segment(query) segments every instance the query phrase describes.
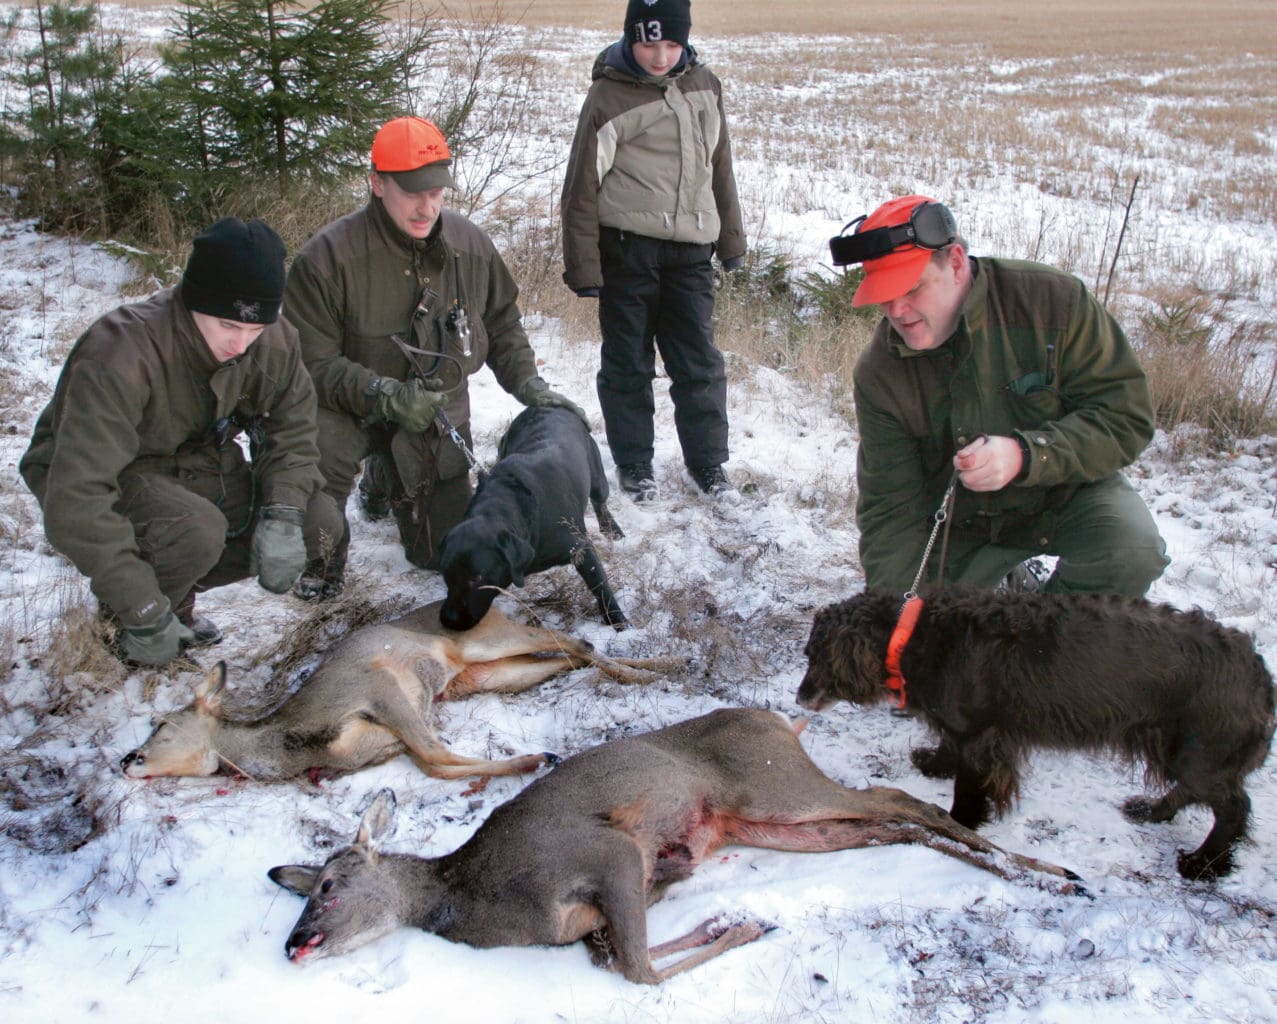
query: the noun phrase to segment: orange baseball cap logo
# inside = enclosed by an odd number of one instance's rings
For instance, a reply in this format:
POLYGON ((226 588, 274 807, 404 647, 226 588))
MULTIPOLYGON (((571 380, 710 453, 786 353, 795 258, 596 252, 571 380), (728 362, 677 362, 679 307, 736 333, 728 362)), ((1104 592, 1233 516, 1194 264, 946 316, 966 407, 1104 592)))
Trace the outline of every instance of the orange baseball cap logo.
POLYGON ((415 170, 427 164, 443 160, 451 160, 451 154, 447 143, 439 129, 430 121, 417 117, 400 117, 387 122, 377 133, 373 141, 371 155, 374 170, 386 173, 402 172, 415 170))

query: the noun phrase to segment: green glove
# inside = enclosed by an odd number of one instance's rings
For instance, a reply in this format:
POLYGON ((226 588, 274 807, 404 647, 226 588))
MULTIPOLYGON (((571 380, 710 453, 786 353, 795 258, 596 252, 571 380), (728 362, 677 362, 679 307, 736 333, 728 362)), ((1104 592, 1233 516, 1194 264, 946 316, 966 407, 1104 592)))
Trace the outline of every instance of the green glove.
POLYGON ((289 590, 308 562, 302 528, 304 515, 301 509, 291 506, 272 504, 261 509, 258 523, 253 534, 251 544, 249 573, 257 576, 261 587, 273 593, 283 593, 289 590))
POLYGON ((516 389, 515 396, 524 406, 535 407, 555 407, 567 409, 575 414, 589 427, 589 422, 585 411, 579 406, 566 397, 550 389, 549 385, 541 377, 533 377, 526 380, 516 389))
POLYGON ((125 660, 137 664, 155 666, 166 664, 178 657, 182 648, 196 640, 194 632, 178 620, 171 610, 167 610, 154 625, 122 629, 118 638, 125 660))
POLYGON ((412 433, 422 433, 428 429, 439 411, 446 406, 449 397, 443 392, 430 386, 440 384, 435 379, 427 382, 417 378, 402 382, 389 378, 378 378, 368 388, 375 396, 373 416, 383 421, 397 424, 412 433))

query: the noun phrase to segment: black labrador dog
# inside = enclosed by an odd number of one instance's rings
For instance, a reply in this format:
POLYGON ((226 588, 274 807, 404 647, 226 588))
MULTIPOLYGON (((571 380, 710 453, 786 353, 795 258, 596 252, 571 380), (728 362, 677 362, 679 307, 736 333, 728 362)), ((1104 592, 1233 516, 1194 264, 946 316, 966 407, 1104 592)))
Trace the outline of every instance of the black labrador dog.
MULTIPOLYGON (((958 757, 951 817, 971 829, 1009 808, 1019 790, 1023 763, 1034 749, 1108 751, 1145 764, 1149 778, 1167 787, 1161 798, 1133 797, 1122 806, 1125 817, 1136 822, 1166 822, 1185 806, 1205 803, 1214 813, 1214 826, 1198 850, 1179 854, 1179 872, 1187 878, 1216 878, 1232 870, 1234 849, 1246 836, 1251 804, 1243 780, 1265 761, 1275 731, 1273 680, 1249 636, 1202 613, 1117 595, 1028 593, 1015 595, 948 587, 924 594, 912 634, 897 632, 902 597, 883 590, 870 590, 817 612, 806 648, 809 666, 796 696, 801 706, 818 712, 840 699, 863 705, 889 698, 888 644, 895 646, 899 684, 907 687, 907 700, 958 757)), ((1084 782, 1076 796, 1086 798, 1084 782)))
POLYGON ((440 568, 448 589, 439 619, 448 629, 465 630, 474 626, 490 608, 499 589, 523 585, 526 575, 561 565, 573 564, 598 602, 604 620, 620 630, 629 624, 617 603, 595 549, 586 534, 584 515, 588 497, 603 534, 616 540, 624 534, 605 505, 609 490, 599 450, 582 420, 570 410, 550 407, 531 407, 516 417, 498 445, 498 460, 489 474, 482 478, 462 520, 447 533, 441 545, 440 568))

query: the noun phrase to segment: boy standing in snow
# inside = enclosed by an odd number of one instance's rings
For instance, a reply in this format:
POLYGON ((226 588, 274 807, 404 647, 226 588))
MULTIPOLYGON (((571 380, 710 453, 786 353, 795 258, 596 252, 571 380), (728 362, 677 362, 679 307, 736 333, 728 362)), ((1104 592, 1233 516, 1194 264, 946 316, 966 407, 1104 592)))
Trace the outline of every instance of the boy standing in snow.
POLYGON ((722 468, 729 455, 725 366, 712 335, 714 253, 729 272, 741 266, 746 247, 719 82, 687 42, 691 24, 689 0, 628 0, 623 37, 600 53, 593 66, 591 87, 580 114, 562 193, 565 281, 579 297, 598 297, 602 347, 597 389, 621 488, 639 502, 657 496, 653 473, 655 346, 671 379, 677 431, 688 471, 703 492, 717 494, 733 490, 722 468))

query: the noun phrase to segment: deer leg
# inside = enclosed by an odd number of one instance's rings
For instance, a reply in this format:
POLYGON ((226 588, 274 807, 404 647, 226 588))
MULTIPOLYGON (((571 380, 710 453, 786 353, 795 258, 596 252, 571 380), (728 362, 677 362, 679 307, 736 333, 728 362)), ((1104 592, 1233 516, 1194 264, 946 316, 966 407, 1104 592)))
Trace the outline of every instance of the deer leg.
POLYGON ((680 671, 688 666, 689 658, 677 656, 646 658, 621 658, 615 659, 602 655, 595 655, 591 662, 601 674, 623 684, 633 685, 650 683, 670 672, 680 671))
POLYGON ((653 682, 663 675, 686 667, 688 659, 684 657, 661 657, 642 659, 614 659, 592 651, 587 655, 564 653, 518 655, 470 665, 447 682, 442 700, 453 700, 475 692, 523 692, 562 672, 589 666, 597 667, 600 673, 621 683, 635 685, 653 682))
POLYGON ((536 686, 557 674, 590 663, 582 658, 556 652, 547 654, 517 654, 494 660, 470 664, 448 682, 441 699, 452 700, 478 692, 519 693, 536 686))
POLYGON ((682 937, 661 944, 649 950, 649 959, 654 960, 689 949, 697 950, 666 968, 655 969, 660 982, 704 963, 732 949, 756 940, 768 931, 770 927, 758 921, 747 921, 725 927, 715 926, 712 920, 708 920, 682 937))
POLYGON ((474 758, 454 753, 441 742, 431 725, 406 698, 382 703, 369 713, 374 721, 397 737, 420 768, 430 776, 445 779, 456 779, 474 776, 508 775, 532 772, 546 764, 557 763, 557 756, 549 753, 528 754, 508 759, 495 760, 474 758))
POLYGON ((598 879, 597 904, 605 923, 600 934, 590 940, 591 955, 595 963, 619 971, 631 982, 646 984, 656 984, 663 979, 652 965, 647 948, 647 894, 642 853, 635 841, 621 832, 596 833, 588 851, 591 863, 585 873, 598 879))

